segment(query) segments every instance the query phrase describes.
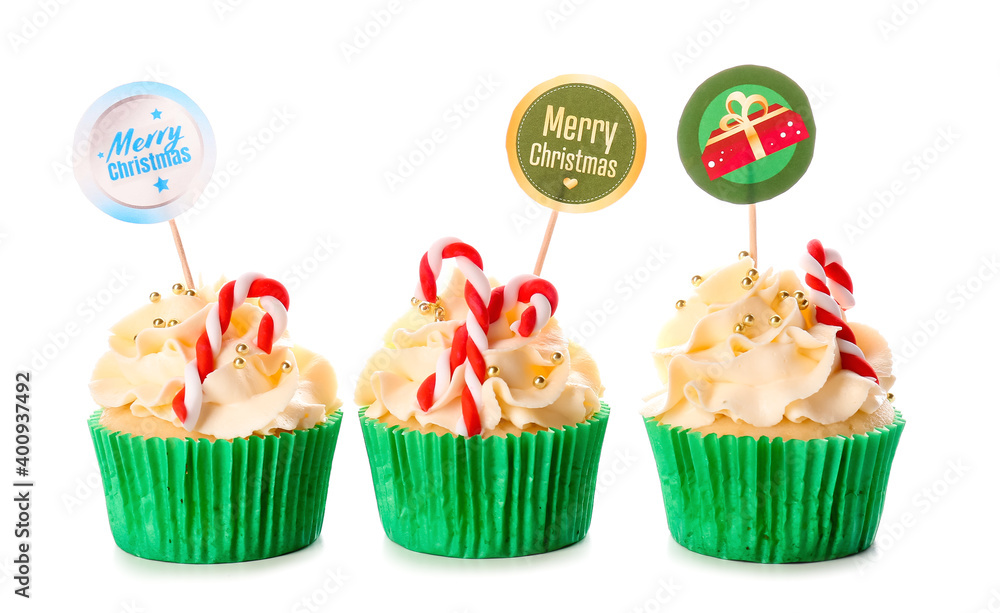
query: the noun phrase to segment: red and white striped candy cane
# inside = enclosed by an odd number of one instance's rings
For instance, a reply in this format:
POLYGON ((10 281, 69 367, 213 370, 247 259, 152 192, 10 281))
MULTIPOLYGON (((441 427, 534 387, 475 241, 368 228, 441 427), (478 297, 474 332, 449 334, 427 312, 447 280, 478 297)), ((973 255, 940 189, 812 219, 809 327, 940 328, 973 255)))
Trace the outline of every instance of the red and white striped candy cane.
POLYGON ((812 290, 810 297, 816 306, 816 318, 818 323, 840 327, 837 333, 838 345, 841 356, 842 368, 856 373, 861 376, 879 382, 877 375, 857 344, 856 337, 844 318, 843 311, 854 306, 853 285, 851 278, 844 267, 839 252, 832 249, 825 249, 820 241, 813 239, 807 245, 807 254, 802 260, 806 283, 812 290))
POLYGON ((466 364, 462 395, 462 423, 458 424, 459 434, 473 436, 481 433, 482 386, 486 378, 486 366, 483 352, 487 349, 489 326, 518 302, 531 303, 511 329, 523 336, 534 334, 543 327, 556 307, 558 299, 554 287, 549 283, 532 275, 523 275, 514 279, 508 286, 489 290, 489 282, 482 270, 482 262, 477 250, 455 238, 446 238, 436 242, 421 261, 417 297, 427 302, 437 302, 436 283, 443 259, 455 256, 459 267, 467 278, 465 296, 469 311, 466 322, 455 331, 451 348, 439 357, 436 372, 427 377, 418 389, 417 398, 420 408, 425 412, 444 394, 451 382, 454 372, 460 364, 466 364))
POLYGON ((184 374, 185 384, 173 399, 173 410, 185 429, 193 432, 200 417, 203 398, 202 384, 209 373, 215 369, 215 359, 221 350, 223 335, 229 327, 233 311, 244 303, 247 298, 259 298, 260 307, 266 312, 259 324, 256 344, 264 352, 270 354, 274 338, 280 337, 286 328, 289 296, 285 287, 279 282, 256 273, 248 273, 224 285, 219 292, 218 301, 212 304, 206 319, 205 327, 196 344, 196 358, 187 364, 184 374))

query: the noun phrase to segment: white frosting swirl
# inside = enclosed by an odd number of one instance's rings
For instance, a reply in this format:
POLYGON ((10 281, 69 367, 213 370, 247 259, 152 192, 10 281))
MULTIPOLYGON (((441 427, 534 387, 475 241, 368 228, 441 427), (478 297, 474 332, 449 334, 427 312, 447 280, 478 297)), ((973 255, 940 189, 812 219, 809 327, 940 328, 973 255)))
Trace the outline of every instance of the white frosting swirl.
POLYGON ((654 358, 665 388, 649 397, 641 414, 659 419, 660 423, 698 429, 722 419, 765 429, 783 422, 829 424, 844 422, 859 413, 873 414, 885 403, 886 393, 893 383, 891 353, 885 340, 874 329, 858 324, 849 324, 857 337, 858 344, 880 378, 881 385, 840 367, 840 355, 836 338, 837 327, 815 323, 815 306, 800 310, 793 292, 805 291, 794 271, 764 272, 750 290, 743 289, 740 282, 754 263, 747 257, 707 276, 692 296, 662 330, 654 358), (741 333, 735 333, 734 326, 750 314, 754 321, 741 333), (777 327, 770 325, 769 320, 776 315, 782 319, 777 327), (787 291, 792 297, 780 299, 780 291, 787 291))
POLYGON ((97 361, 90 386, 92 398, 105 409, 105 420, 137 435, 229 439, 254 435, 266 435, 285 430, 306 429, 324 421, 340 404, 336 397, 336 378, 331 365, 322 357, 290 343, 287 333, 276 339, 271 354, 264 354, 255 345, 257 329, 264 313, 252 298, 234 310, 230 326, 223 337, 215 368, 203 381, 203 410, 194 432, 184 431, 172 408, 172 400, 182 386, 185 365, 194 358, 196 342, 204 329, 206 317, 223 283, 221 279, 215 285, 200 288, 195 296, 166 294, 157 302, 144 305, 113 326, 109 350, 97 361), (249 347, 244 368, 236 368, 233 363, 238 354, 235 347, 242 343, 249 347), (156 328, 151 324, 155 318, 179 321, 175 326, 156 328), (282 372, 282 362, 293 365, 289 373, 282 372))
MULTIPOLYGON (((483 352, 487 367, 496 366, 499 375, 487 378, 483 386, 483 408, 480 416, 483 437, 561 427, 583 422, 599 410, 603 389, 595 363, 585 350, 567 340, 555 319, 551 319, 537 334, 527 337, 518 336, 509 329, 526 305, 517 305, 492 324, 488 334, 489 348, 483 352), (537 388, 533 382, 538 375, 546 378, 545 387, 537 388), (552 355, 561 352, 563 360, 555 364, 552 355)), ((462 428, 461 397, 465 365, 459 365, 448 389, 426 412, 421 410, 416 398, 418 388, 435 369, 439 356, 450 347, 456 330, 463 322, 468 310, 461 296, 465 278, 457 270, 441 297, 448 320, 437 322, 413 308, 390 329, 385 348, 373 355, 357 385, 355 396, 357 405, 369 405, 365 416, 427 432, 458 433, 462 428)))

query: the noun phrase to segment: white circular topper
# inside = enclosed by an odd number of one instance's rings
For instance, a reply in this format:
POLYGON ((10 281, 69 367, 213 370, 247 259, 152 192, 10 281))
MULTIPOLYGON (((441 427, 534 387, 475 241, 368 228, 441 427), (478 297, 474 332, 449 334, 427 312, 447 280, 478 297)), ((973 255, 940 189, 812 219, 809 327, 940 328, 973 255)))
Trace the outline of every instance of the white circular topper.
POLYGON ((120 220, 135 223, 156 223, 172 219, 193 205, 211 178, 216 156, 214 137, 209 122, 199 107, 179 90, 158 82, 138 82, 116 87, 91 105, 78 126, 74 149, 79 153, 74 174, 85 195, 102 211, 120 220))

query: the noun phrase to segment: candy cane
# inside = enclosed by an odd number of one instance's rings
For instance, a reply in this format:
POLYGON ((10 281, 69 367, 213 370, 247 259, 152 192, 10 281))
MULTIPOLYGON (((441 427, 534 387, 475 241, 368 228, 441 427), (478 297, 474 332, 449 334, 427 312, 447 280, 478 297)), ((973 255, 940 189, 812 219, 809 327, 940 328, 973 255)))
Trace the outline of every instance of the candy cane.
POLYGON ((549 283, 532 275, 522 275, 506 286, 490 290, 489 282, 482 269, 482 259, 474 248, 454 238, 446 238, 435 242, 420 262, 420 281, 417 288, 417 296, 425 302, 437 303, 436 281, 440 273, 443 260, 454 256, 460 269, 466 277, 465 297, 469 310, 465 323, 456 329, 450 350, 440 355, 435 372, 424 380, 417 391, 418 406, 426 412, 448 389, 455 371, 460 364, 466 364, 462 394, 462 423, 458 424, 459 434, 473 436, 481 432, 482 388, 486 378, 486 366, 483 352, 487 349, 489 327, 518 302, 531 303, 511 329, 523 336, 534 334, 545 325, 555 308, 558 300, 554 287, 549 283))
POLYGON ((842 368, 854 372, 863 377, 879 382, 877 375, 858 346, 855 335, 844 319, 843 311, 854 306, 853 285, 851 278, 843 265, 841 256, 836 250, 824 248, 820 241, 813 239, 807 245, 807 255, 803 257, 802 265, 806 273, 805 278, 806 284, 813 290, 810 297, 816 306, 816 318, 818 323, 840 327, 836 335, 841 356, 842 368))
POLYGON ((249 298, 259 298, 260 307, 266 312, 258 326, 257 345, 264 352, 270 355, 274 338, 279 337, 286 329, 289 298, 286 288, 279 282, 256 273, 247 273, 223 286, 219 292, 218 301, 212 305, 206 318, 205 327, 196 344, 196 357, 187 364, 184 373, 184 385, 174 398, 172 404, 174 412, 186 430, 193 431, 200 417, 203 398, 202 384, 209 373, 215 369, 215 359, 221 350, 222 337, 230 325, 232 313, 249 298))

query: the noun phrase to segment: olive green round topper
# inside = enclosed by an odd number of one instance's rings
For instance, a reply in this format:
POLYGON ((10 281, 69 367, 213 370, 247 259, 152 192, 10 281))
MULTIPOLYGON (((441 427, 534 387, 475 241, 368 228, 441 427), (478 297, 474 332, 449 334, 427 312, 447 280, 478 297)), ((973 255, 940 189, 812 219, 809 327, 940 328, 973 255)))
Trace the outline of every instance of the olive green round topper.
POLYGON ((728 69, 711 77, 698 87, 683 110, 678 129, 678 146, 681 159, 687 173, 700 188, 718 199, 737 204, 750 204, 770 199, 786 191, 803 176, 813 157, 816 129, 812 111, 805 93, 796 83, 778 71, 761 66, 745 65, 728 69))

